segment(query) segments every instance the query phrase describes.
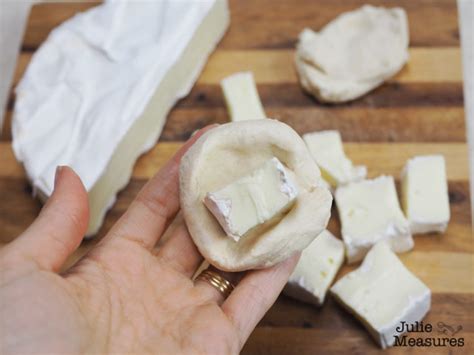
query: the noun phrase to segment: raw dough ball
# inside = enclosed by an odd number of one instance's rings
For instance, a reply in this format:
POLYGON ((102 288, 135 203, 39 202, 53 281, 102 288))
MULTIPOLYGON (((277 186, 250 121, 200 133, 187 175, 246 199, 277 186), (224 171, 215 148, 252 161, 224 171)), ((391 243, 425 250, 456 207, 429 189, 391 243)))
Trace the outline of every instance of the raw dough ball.
POLYGON ((240 271, 271 266, 291 256, 294 252, 302 250, 325 229, 329 219, 332 200, 330 192, 322 184, 319 170, 299 135, 287 125, 278 121, 269 119, 261 119, 228 123, 208 131, 192 146, 182 159, 180 169, 180 193, 181 207, 190 233, 201 254, 214 266, 225 271, 240 271), (207 192, 216 190, 251 172, 271 157, 277 157, 294 176, 293 180, 297 185, 299 193, 296 202, 280 221, 259 234, 247 236, 236 242, 227 236, 217 221, 205 206, 203 200, 207 192))
POLYGON ((365 5, 359 9, 341 15, 327 25, 318 33, 306 28, 300 33, 295 60, 301 83, 304 89, 322 101, 329 102, 342 102, 358 98, 373 89, 398 72, 408 60, 408 49, 409 39, 407 18, 404 10, 400 8, 389 9, 365 5))

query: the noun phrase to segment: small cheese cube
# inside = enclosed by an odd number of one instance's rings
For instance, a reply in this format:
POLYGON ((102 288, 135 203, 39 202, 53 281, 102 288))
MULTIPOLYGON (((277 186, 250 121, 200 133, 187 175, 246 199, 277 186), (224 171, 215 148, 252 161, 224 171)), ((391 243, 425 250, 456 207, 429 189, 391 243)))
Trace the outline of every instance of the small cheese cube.
POLYGON ((428 155, 415 157, 409 160, 406 165, 402 174, 402 202, 405 213, 409 221, 412 233, 445 232, 450 218, 449 199, 444 156, 438 155, 428 155))
POLYGON ((225 78, 221 81, 221 85, 224 95, 227 107, 232 121, 236 121, 254 119, 260 119, 267 118, 261 103, 253 76, 252 72, 239 72, 225 78))
POLYGON ((284 290, 284 293, 301 301, 311 303, 319 306, 323 304, 326 293, 343 262, 344 258, 344 245, 339 239, 332 235, 329 231, 325 230, 303 251, 299 261, 288 282, 284 290))
POLYGON ((323 178, 333 187, 354 181, 358 181, 365 178, 367 171, 366 166, 354 166, 350 160, 346 156, 344 152, 341 137, 339 132, 334 130, 324 131, 309 133, 302 136, 311 154, 321 170, 323 178))
POLYGON ((285 212, 290 209, 296 198, 298 193, 296 185, 283 165, 277 158, 273 157, 251 173, 239 179, 217 191, 207 193, 204 203, 220 224, 228 236, 237 241, 248 232, 256 227, 279 217, 285 212))
POLYGON ((389 176, 381 176, 374 179, 351 183, 340 187, 336 190, 335 197, 341 223, 343 240, 346 247, 346 255, 349 263, 361 260, 372 246, 380 240, 386 240, 394 252, 404 252, 412 249, 414 245, 407 220, 400 209, 393 177, 389 176))
POLYGON ((404 324, 413 325, 416 321, 421 321, 430 308, 431 298, 431 292, 428 287, 408 270, 390 249, 389 245, 384 242, 378 242, 370 251, 359 268, 340 279, 331 287, 331 292, 341 304, 362 322, 376 341, 377 341, 383 349, 394 344, 396 337, 403 333, 404 324))

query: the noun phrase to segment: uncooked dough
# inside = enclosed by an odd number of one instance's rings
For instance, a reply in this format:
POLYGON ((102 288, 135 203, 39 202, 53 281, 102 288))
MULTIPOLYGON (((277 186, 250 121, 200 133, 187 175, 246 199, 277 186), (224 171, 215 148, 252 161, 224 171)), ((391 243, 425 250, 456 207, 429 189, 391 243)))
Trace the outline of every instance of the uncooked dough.
POLYGON ((373 89, 398 72, 409 58, 408 50, 409 38, 407 17, 405 11, 401 8, 394 8, 390 9, 365 5, 359 9, 342 14, 328 24, 319 32, 315 32, 310 29, 304 29, 300 34, 295 59, 297 71, 303 88, 320 100, 326 102, 342 102, 352 100, 361 96, 373 89))
POLYGON ((193 240, 201 253, 211 264, 224 271, 240 271, 271 266, 291 256, 294 252, 302 250, 325 229, 329 219, 332 200, 331 193, 322 183, 319 169, 312 158, 300 136, 289 126, 279 121, 267 119, 227 123, 209 131, 199 138, 182 159, 180 169, 180 194, 181 206, 186 223, 193 240), (275 224, 257 234, 245 236, 236 242, 227 236, 215 218, 203 204, 203 200, 208 192, 217 190, 254 170, 272 157, 278 158, 292 175, 299 192, 293 207, 275 224))

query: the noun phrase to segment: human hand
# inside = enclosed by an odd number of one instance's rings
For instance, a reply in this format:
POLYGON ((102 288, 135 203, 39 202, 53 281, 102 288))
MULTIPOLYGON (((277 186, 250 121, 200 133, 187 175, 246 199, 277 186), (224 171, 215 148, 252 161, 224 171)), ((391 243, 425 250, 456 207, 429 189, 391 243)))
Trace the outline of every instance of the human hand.
POLYGON ((174 223, 169 238, 158 247, 157 243, 179 210, 179 197, 178 175, 180 159, 201 132, 182 147, 173 158, 146 184, 124 214, 95 248, 64 274, 59 272, 65 261, 80 244, 88 224, 88 205, 87 194, 79 178, 70 168, 64 167, 57 170, 54 192, 35 221, 24 233, 0 250, 0 353, 156 353, 163 354, 196 353, 227 354, 238 353, 256 325, 276 299, 297 262, 297 255, 271 268, 246 272, 227 300, 206 282, 193 283, 191 277, 203 260, 188 233, 184 222, 174 223))

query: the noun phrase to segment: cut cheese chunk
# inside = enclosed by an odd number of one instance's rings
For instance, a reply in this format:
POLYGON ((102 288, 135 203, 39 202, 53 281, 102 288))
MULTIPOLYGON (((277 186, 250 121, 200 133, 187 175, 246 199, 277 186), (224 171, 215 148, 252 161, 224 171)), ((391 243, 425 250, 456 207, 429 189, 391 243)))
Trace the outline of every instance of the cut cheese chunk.
POLYGON ((259 119, 266 118, 266 115, 262 106, 253 76, 252 72, 239 72, 225 78, 221 81, 221 85, 224 95, 227 107, 232 121, 236 121, 252 119, 259 119))
POLYGON ((342 226, 342 234, 346 249, 346 255, 349 263, 355 262, 362 259, 370 248, 380 240, 386 240, 394 252, 404 252, 412 249, 414 244, 410 231, 409 224, 402 212, 398 200, 394 180, 392 176, 381 176, 374 179, 351 183, 337 189, 335 195, 336 202, 342 226))
POLYGON ((409 159, 402 174, 402 202, 405 213, 409 221, 412 233, 445 232, 450 218, 449 199, 445 163, 444 157, 440 155, 433 155, 429 156, 420 156, 409 159))
POLYGON ((229 22, 229 12, 226 0, 207 0, 190 2, 164 1, 109 1, 71 18, 52 31, 46 40, 35 53, 16 91, 17 96, 12 126, 13 148, 17 159, 23 163, 34 190, 45 201, 52 193, 56 165, 67 165, 74 169, 84 184, 89 196, 90 219, 87 236, 94 235, 102 224, 106 211, 114 203, 117 192, 127 184, 131 176, 134 163, 141 154, 154 146, 161 133, 168 113, 175 103, 189 92, 211 53, 227 29, 229 22))
POLYGON ((322 305, 324 301, 326 293, 343 262, 344 258, 344 244, 327 230, 324 230, 302 253, 300 259, 295 269, 289 279, 284 291, 287 295, 302 301, 314 304, 318 306, 322 305))
POLYGON ((290 177, 289 173, 278 159, 274 157, 265 162, 262 166, 245 176, 217 191, 208 193, 204 199, 204 203, 218 221, 228 236, 238 241, 249 231, 266 222, 272 221, 290 208, 297 197, 297 187, 290 177))
POLYGON ((320 168, 324 179, 334 187, 354 181, 358 181, 365 178, 367 171, 366 166, 354 166, 350 160, 346 156, 344 152, 341 137, 339 132, 335 130, 324 131, 309 133, 302 136, 311 154, 320 168))
POLYGON ((401 334, 397 329, 405 324, 409 325, 422 320, 430 308, 431 298, 431 292, 429 288, 406 268, 385 242, 378 242, 370 251, 359 268, 343 277, 331 288, 331 292, 342 305, 359 319, 366 327, 375 340, 384 348, 393 345, 397 336, 401 334))

